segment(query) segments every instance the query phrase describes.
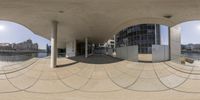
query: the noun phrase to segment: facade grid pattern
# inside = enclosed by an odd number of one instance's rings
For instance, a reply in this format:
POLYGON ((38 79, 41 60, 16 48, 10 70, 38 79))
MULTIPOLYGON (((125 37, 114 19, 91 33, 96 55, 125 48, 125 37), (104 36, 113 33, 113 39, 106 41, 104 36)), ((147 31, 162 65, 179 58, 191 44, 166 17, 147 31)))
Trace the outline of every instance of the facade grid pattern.
POLYGON ((139 48, 138 52, 144 54, 152 53, 152 45, 156 44, 159 45, 160 45, 161 42, 160 37, 160 25, 156 24, 139 24, 141 25, 137 25, 129 27, 125 29, 124 29, 117 34, 116 37, 116 47, 122 47, 127 46, 138 45, 138 50, 139 48))

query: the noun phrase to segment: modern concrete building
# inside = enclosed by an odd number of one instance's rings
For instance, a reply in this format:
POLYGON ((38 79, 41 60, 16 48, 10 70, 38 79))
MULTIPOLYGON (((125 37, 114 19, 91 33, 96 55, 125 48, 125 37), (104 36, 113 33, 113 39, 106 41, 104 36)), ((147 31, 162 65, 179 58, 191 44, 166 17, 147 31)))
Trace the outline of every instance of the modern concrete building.
POLYGON ((119 47, 130 46, 134 45, 138 45, 138 53, 145 54, 151 54, 152 52, 152 45, 160 45, 161 43, 160 26, 161 25, 153 24, 140 24, 142 25, 138 25, 127 27, 129 28, 124 29, 117 34, 116 37, 116 46, 119 47))
POLYGON ((13 49, 18 51, 21 50, 26 50, 29 51, 27 50, 34 51, 38 51, 39 47, 38 49, 38 44, 37 43, 33 43, 31 39, 29 39, 25 41, 20 43, 13 43, 12 46, 13 49))
POLYGON ((109 39, 104 45, 104 47, 111 48, 115 48, 115 40, 113 39, 109 39))
POLYGON ((200 17, 198 13, 199 9, 199 1, 197 0, 192 1, 168 0, 163 1, 157 0, 146 1, 146 0, 120 1, 112 0, 106 1, 108 0, 95 1, 91 2, 78 0, 79 1, 63 0, 45 0, 36 2, 32 0, 23 0, 16 2, 9 1, 3 1, 0 5, 1 13, 0 18, 3 20, 12 21, 24 25, 38 35, 42 36, 52 41, 52 62, 52 67, 56 67, 56 62, 57 48, 65 48, 67 52, 65 56, 74 56, 77 54, 75 49, 77 44, 75 41, 85 42, 85 54, 87 58, 87 43, 99 43, 104 42, 115 34, 121 30, 125 28, 133 25, 144 24, 161 24, 169 26, 170 32, 170 48, 169 50, 171 59, 172 57, 180 53, 179 49, 180 39, 180 35, 174 27, 178 24, 187 21, 197 19, 200 17))
POLYGON ((11 43, 13 44, 9 43, 0 43, 0 50, 4 50, 4 51, 8 50, 9 52, 9 50, 18 51, 38 51, 38 44, 37 43, 33 43, 32 40, 29 39, 23 42, 17 43, 11 43))

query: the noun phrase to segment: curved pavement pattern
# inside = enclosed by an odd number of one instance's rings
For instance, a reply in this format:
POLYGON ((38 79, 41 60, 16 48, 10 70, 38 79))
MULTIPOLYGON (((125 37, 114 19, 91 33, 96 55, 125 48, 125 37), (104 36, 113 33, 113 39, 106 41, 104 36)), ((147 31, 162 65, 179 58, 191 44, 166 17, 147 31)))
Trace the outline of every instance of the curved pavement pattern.
POLYGON ((58 68, 53 69, 49 68, 49 60, 51 59, 45 58, 42 59, 36 58, 23 62, 15 63, 9 63, 0 66, 0 97, 9 100, 16 100, 17 97, 21 100, 33 100, 37 99, 48 100, 76 100, 74 99, 83 100, 122 100, 142 99, 153 100, 160 99, 164 100, 173 99, 179 99, 184 100, 194 98, 199 98, 200 92, 200 67, 194 67, 182 65, 171 61, 156 63, 150 63, 134 62, 123 60, 119 60, 111 57, 105 56, 94 56, 92 59, 88 58, 88 60, 98 59, 98 62, 102 61, 102 64, 88 63, 85 61, 83 62, 70 59, 62 58, 58 58, 58 68), (111 63, 103 63, 103 61, 108 61, 111 63))

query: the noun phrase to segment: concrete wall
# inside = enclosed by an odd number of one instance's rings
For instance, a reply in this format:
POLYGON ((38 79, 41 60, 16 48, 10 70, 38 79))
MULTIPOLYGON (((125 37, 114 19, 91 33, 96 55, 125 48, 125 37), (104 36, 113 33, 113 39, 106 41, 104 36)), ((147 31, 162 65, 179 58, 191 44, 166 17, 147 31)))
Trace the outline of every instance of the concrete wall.
POLYGON ((127 58, 130 62, 131 61, 138 61, 138 46, 128 46, 127 49, 128 47, 127 53, 128 51, 127 58))
POLYGON ((118 47, 120 48, 116 48, 116 57, 119 58, 123 59, 127 59, 126 56, 127 56, 126 52, 127 54, 127 47, 118 47))
POLYGON ((74 40, 66 42, 66 57, 72 57, 76 56, 76 40, 74 40))
POLYGON ((113 49, 109 48, 107 52, 107 55, 113 56, 113 49))
POLYGON ((170 30, 170 47, 171 51, 170 49, 171 54, 170 52, 171 59, 176 59, 174 58, 180 57, 181 53, 181 34, 180 29, 181 31, 180 26, 176 25, 178 26, 171 27, 170 30))
POLYGON ((116 48, 116 57, 118 58, 125 59, 131 61, 138 61, 138 46, 128 46, 126 47, 122 47, 116 48))
POLYGON ((96 54, 106 54, 106 50, 104 49, 95 49, 94 52, 96 54))
POLYGON ((157 62, 169 60, 169 46, 165 45, 152 45, 152 62, 157 62))
POLYGON ((152 62, 152 54, 138 54, 138 60, 141 61, 148 62, 152 62))

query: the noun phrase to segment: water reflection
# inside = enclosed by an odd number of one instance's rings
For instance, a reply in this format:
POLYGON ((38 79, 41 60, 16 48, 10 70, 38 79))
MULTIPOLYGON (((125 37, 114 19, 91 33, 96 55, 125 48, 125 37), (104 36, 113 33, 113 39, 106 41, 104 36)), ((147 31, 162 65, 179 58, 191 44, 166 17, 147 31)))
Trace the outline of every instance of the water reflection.
POLYGON ((35 57, 39 58, 42 58, 48 56, 48 54, 46 53, 0 53, 0 61, 24 61, 35 57))
POLYGON ((195 53, 189 52, 185 52, 181 54, 185 57, 191 58, 196 60, 200 60, 200 53, 195 53))

